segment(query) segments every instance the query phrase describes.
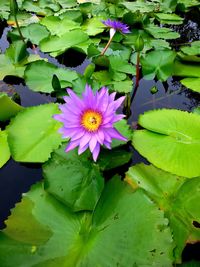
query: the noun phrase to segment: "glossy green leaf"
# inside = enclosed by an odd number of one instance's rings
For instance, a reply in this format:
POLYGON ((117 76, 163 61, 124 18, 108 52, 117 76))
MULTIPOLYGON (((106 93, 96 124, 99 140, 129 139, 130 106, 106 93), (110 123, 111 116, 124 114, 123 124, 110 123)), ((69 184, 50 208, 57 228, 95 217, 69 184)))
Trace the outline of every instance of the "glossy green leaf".
POLYGON ((51 36, 42 40, 40 43, 40 47, 43 53, 44 52, 50 52, 61 51, 63 52, 68 49, 72 47, 75 47, 87 41, 88 41, 88 35, 82 31, 77 29, 66 33, 60 36, 51 36))
POLYGON ((158 13, 157 13, 156 12, 155 17, 161 22, 159 23, 165 24, 169 24, 178 25, 183 23, 183 18, 182 18, 179 16, 175 14, 158 13))
POLYGON ((60 82, 61 88, 64 88, 68 86, 71 86, 72 81, 73 81, 78 78, 78 76, 76 72, 68 69, 60 68, 59 68, 52 64, 42 60, 41 60, 28 64, 30 65, 26 68, 25 75, 25 80, 30 89, 34 91, 38 91, 47 93, 51 93, 54 90, 52 86, 52 79, 54 74, 57 76, 60 82))
POLYGON ((12 76, 23 77, 25 68, 26 67, 22 65, 16 66, 15 66, 9 58, 4 54, 0 54, 0 80, 3 80, 6 76, 10 75, 12 76))
POLYGON ((45 181, 45 189, 59 200, 68 206, 74 211, 87 210, 93 210, 100 196, 103 189, 104 184, 104 180, 100 173, 97 165, 93 161, 90 154, 88 151, 82 155, 78 155, 78 151, 74 150, 67 153, 65 151, 66 143, 53 153, 51 159, 43 166, 43 170, 45 181))
POLYGON ((146 33, 147 32, 155 38, 166 39, 175 39, 180 37, 179 33, 172 31, 170 28, 160 27, 153 25, 151 25, 145 28, 146 33))
POLYGON ((132 92, 133 88, 133 81, 129 79, 125 79, 127 80, 121 81, 112 82, 112 83, 114 90, 115 91, 121 93, 127 93, 132 92))
POLYGON ((144 189, 147 193, 151 199, 155 201, 159 207, 161 209, 165 212, 165 216, 169 219, 170 227, 173 233, 173 237, 176 245, 175 250, 175 258, 177 262, 180 262, 182 252, 185 246, 186 242, 190 243, 197 242, 200 237, 200 229, 197 227, 195 227, 195 222, 198 223, 200 222, 200 211, 197 204, 200 200, 199 189, 200 191, 200 177, 191 179, 190 180, 185 178, 176 176, 158 169, 152 165, 139 164, 132 167, 127 171, 125 180, 135 188, 140 187, 144 189))
POLYGON ((180 82, 186 87, 196 92, 200 93, 200 78, 185 78, 184 80, 183 78, 180 82))
POLYGON ((20 64, 21 61, 25 59, 28 55, 27 51, 26 50, 26 45, 23 41, 19 40, 20 41, 16 41, 12 43, 6 51, 6 56, 10 57, 9 58, 13 63, 14 64, 20 64))
MULTIPOLYGON (((23 37, 30 41, 32 43, 38 45, 41 40, 49 36, 49 31, 44 26, 39 24, 40 23, 32 23, 25 27, 21 27, 21 30, 23 37)), ((11 32, 9 32, 9 36, 10 36, 12 40, 18 40, 22 37, 20 37, 18 32, 17 29, 15 29, 11 32)))
POLYGON ((188 77, 200 77, 200 64, 198 63, 184 62, 184 63, 177 60, 174 62, 173 71, 173 75, 177 76, 188 77))
POLYGON ((82 29, 90 36, 94 36, 98 34, 103 32, 105 28, 105 26, 101 21, 104 19, 101 17, 94 17, 92 18, 91 18, 85 21, 83 25, 82 24, 82 29))
POLYGON ((13 101, 11 99, 7 94, 1 93, 0 94, 0 121, 4 121, 8 120, 12 117, 16 115, 19 111, 23 110, 23 107, 19 105, 13 101))
POLYGON ((172 75, 173 67, 173 63, 176 56, 175 52, 168 50, 158 50, 156 51, 152 51, 145 55, 145 57, 141 57, 142 71, 145 79, 149 80, 154 79, 155 75, 161 81, 166 81, 168 77, 172 75))
POLYGON ((0 261, 2 265, 7 267, 20 266, 55 267, 59 266, 78 267, 93 267, 97 264, 102 267, 113 266, 153 266, 165 267, 172 265, 172 253, 173 247, 171 235, 167 221, 164 217, 162 211, 158 210, 154 203, 141 190, 134 193, 130 186, 120 181, 119 176, 108 182, 94 213, 71 213, 68 208, 44 191, 42 184, 38 184, 33 187, 30 192, 23 196, 22 202, 17 205, 12 214, 6 222, 7 228, 0 233, 0 261))
POLYGON ((101 170, 105 171, 120 167, 124 165, 130 161, 132 156, 132 152, 130 151, 126 151, 128 150, 121 146, 119 147, 117 147, 110 150, 106 149, 102 149, 98 159, 98 165, 99 165, 101 170))
POLYGON ((123 60, 123 58, 119 56, 109 56, 110 66, 111 70, 115 72, 120 72, 130 74, 135 74, 136 71, 134 66, 129 63, 125 60, 123 60))
POLYGON ((191 46, 186 46, 181 48, 181 51, 188 55, 200 55, 200 41, 195 41, 191 43, 191 46))
POLYGON ((0 168, 9 160, 10 156, 10 151, 9 146, 7 140, 7 135, 6 131, 0 131, 0 168))
POLYGON ((200 147, 200 117, 196 114, 173 109, 163 109, 159 110, 155 110, 147 112, 139 117, 139 124, 146 129, 134 131, 133 136, 133 144, 138 151, 152 163, 156 166, 166 171, 168 171, 178 175, 191 178, 192 177, 200 176, 200 159, 199 155, 200 147))
POLYGON ((51 103, 33 107, 30 107, 25 109, 19 113, 17 115, 11 122, 9 126, 7 127, 8 139, 9 144, 12 157, 17 161, 22 162, 45 162, 50 157, 50 153, 60 145, 62 140, 58 130, 61 124, 52 118, 53 115, 59 113, 58 108, 56 104, 51 103))
POLYGON ((72 21, 74 20, 70 20, 67 18, 61 19, 58 17, 53 16, 49 16, 44 18, 39 22, 43 25, 46 26, 46 27, 51 33, 53 35, 61 36, 67 32, 71 31, 72 30, 78 29, 80 28, 80 24, 76 22, 72 21))

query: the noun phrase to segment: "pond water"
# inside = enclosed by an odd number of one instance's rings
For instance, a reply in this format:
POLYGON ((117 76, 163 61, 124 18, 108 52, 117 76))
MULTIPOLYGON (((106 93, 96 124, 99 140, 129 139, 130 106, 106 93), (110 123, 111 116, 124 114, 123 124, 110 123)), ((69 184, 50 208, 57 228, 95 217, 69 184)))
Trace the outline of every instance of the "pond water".
MULTIPOLYGON (((167 82, 163 83, 154 80, 150 81, 142 79, 140 81, 139 86, 132 102, 131 109, 131 113, 128 121, 132 128, 137 128, 137 124, 138 116, 146 111, 161 108, 174 108, 184 110, 191 111, 200 104, 200 94, 194 93, 181 85, 178 80, 174 80, 173 78, 169 78, 167 82), (155 94, 151 94, 151 87, 156 86, 158 90, 155 94)), ((10 209, 14 207, 15 203, 20 201, 23 192, 27 192, 32 184, 42 179, 42 172, 40 164, 24 164, 18 163, 10 159, 0 170, 0 228, 5 228, 4 221, 10 213, 10 209)), ((22 106, 32 106, 55 101, 53 97, 31 91, 19 81, 19 84, 14 84, 13 79, 5 79, 7 83, 1 82, 0 85, 0 91, 6 91, 11 93, 15 92, 19 95, 22 106)), ((183 260, 195 259, 200 260, 198 253, 200 247, 199 243, 194 245, 187 246, 183 254, 183 260)), ((0 40, 0 48, 3 53, 9 44, 6 38, 9 27, 4 29, 3 35, 0 40)), ((146 162, 146 160, 135 150, 130 164, 133 165, 139 162, 146 162)), ((62 66, 56 59, 37 51, 40 55, 49 59, 49 61, 58 66, 62 66)), ((82 65, 71 69, 75 69, 79 72, 82 73, 89 62, 85 60, 82 65)), ((187 30, 191 27, 195 30, 196 24, 190 20, 187 26, 187 30)), ((193 38, 191 31, 187 36, 187 40, 193 38)), ((198 39, 200 34, 198 27, 195 34, 197 34, 196 39, 198 39)), ((33 50, 29 49, 29 52, 34 52, 33 50)), ((0 125, 0 126, 4 127, 4 125, 0 125)))

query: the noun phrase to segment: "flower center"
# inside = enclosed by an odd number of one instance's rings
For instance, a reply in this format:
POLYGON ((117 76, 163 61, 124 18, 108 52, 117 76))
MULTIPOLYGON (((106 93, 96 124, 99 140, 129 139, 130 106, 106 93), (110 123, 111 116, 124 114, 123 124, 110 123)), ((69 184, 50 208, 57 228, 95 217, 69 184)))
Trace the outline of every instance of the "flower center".
POLYGON ((92 132, 97 131, 102 122, 102 115, 98 112, 92 110, 88 110, 84 112, 81 118, 81 123, 84 128, 88 131, 92 132))

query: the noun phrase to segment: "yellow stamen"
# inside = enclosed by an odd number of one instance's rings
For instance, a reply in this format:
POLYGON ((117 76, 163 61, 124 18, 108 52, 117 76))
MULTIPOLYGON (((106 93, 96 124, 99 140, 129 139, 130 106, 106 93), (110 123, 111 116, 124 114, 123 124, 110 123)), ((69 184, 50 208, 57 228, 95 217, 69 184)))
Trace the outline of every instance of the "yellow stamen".
POLYGON ((88 110, 84 112, 81 119, 81 123, 84 128, 88 131, 92 132, 97 131, 102 122, 102 115, 98 112, 92 110, 88 110))

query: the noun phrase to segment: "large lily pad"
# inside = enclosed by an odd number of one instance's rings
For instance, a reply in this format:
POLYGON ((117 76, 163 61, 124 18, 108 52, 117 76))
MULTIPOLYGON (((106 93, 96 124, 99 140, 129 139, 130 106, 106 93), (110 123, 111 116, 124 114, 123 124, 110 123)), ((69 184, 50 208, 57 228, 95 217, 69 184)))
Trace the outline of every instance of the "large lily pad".
POLYGON ((51 152, 58 147, 61 143, 61 135, 57 132, 60 127, 60 123, 53 119, 52 116, 57 113, 59 113, 58 108, 56 104, 50 103, 52 104, 48 104, 27 108, 17 114, 17 115, 11 122, 9 126, 7 127, 8 139, 12 157, 17 161, 24 162, 45 162, 49 157, 51 152))
POLYGON ((170 267, 172 264, 172 255, 173 245, 167 220, 163 216, 163 212, 157 209, 154 203, 146 196, 142 190, 134 191, 117 177, 108 183, 94 212, 92 213, 72 213, 68 208, 44 191, 43 187, 40 183, 33 187, 31 191, 23 197, 22 202, 17 205, 6 223, 8 227, 0 233, 0 261, 2 265, 8 267, 19 266, 58 267, 56 266, 81 267, 93 267, 98 265, 102 267, 119 266, 125 267, 130 266, 149 266, 170 267))
POLYGON ((7 140, 7 135, 6 131, 0 131, 0 168, 9 160, 10 156, 10 151, 7 140))
POLYGON ((133 132, 133 144, 138 151, 151 162, 156 166, 162 169, 178 175, 192 178, 190 177, 200 176, 200 159, 199 155, 200 147, 200 116, 196 114, 172 109, 164 109, 160 110, 156 110, 147 112, 139 117, 139 124, 146 129, 133 132))
POLYGON ((60 51, 60 53, 62 53, 66 50, 72 47, 76 47, 83 43, 87 42, 88 40, 88 35, 84 32, 82 30, 76 29, 75 30, 68 32, 60 36, 51 36, 44 39, 40 42, 40 47, 43 52, 55 52, 60 51))
POLYGON ((67 205, 75 211, 86 210, 93 210, 100 196, 103 189, 104 184, 104 180, 100 173, 97 165, 92 162, 90 154, 88 151, 81 155, 78 155, 77 149, 66 153, 65 150, 66 143, 57 150, 53 154, 50 160, 43 167, 44 176, 45 180, 45 189, 50 193, 67 205))
POLYGON ((200 200, 200 196, 199 192, 200 188, 200 177, 191 179, 190 180, 185 178, 176 176, 158 169, 152 165, 138 164, 138 165, 131 167, 127 173, 125 180, 134 187, 140 187, 144 189, 150 197, 152 199, 156 202, 160 209, 164 210, 165 214, 169 219, 171 229, 173 233, 173 237, 176 244, 175 253, 175 258, 177 262, 181 262, 181 255, 186 243, 194 242, 198 242, 200 235, 200 229, 194 226, 200 222, 200 211, 197 204, 200 200))
POLYGON ((52 80, 54 73, 58 78, 62 89, 68 86, 71 86, 72 81, 73 81, 78 78, 78 76, 76 72, 68 69, 60 68, 59 68, 52 64, 48 62, 42 60, 38 60, 38 61, 32 63, 26 68, 25 75, 25 80, 27 84, 31 90, 36 91, 48 93, 50 93, 54 90, 52 84, 52 80))

